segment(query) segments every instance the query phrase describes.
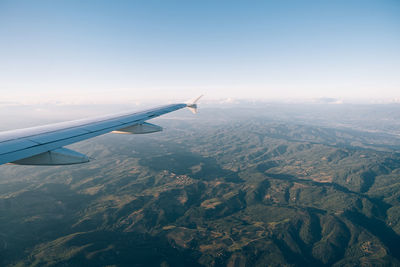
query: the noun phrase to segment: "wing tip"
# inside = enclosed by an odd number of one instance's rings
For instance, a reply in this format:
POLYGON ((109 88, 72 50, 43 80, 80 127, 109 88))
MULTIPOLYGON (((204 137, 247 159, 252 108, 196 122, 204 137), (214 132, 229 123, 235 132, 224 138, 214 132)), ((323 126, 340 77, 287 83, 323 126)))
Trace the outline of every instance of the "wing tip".
POLYGON ((186 103, 188 109, 194 114, 198 113, 197 112, 197 103, 203 96, 203 94, 199 96, 193 100, 188 101, 187 104, 186 103))

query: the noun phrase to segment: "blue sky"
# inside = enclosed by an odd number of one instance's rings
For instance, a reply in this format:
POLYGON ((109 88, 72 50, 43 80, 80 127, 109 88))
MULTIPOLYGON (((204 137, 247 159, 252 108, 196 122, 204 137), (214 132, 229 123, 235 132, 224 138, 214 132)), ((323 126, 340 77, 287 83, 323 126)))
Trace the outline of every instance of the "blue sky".
POLYGON ((339 98, 400 98, 400 1, 395 0, 331 1, 199 1, 151 1, 0 1, 0 90, 4 101, 52 101, 61 102, 132 101, 144 99, 183 99, 204 93, 210 98, 228 97, 261 99, 334 97, 339 98))

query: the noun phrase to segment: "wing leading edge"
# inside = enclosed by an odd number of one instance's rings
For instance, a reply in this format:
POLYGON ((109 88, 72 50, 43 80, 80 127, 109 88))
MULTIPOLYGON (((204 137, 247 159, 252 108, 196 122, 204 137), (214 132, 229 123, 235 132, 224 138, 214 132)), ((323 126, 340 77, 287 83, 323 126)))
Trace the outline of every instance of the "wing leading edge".
POLYGON ((145 122, 145 121, 186 107, 191 108, 197 108, 196 103, 172 104, 138 112, 104 116, 95 118, 78 120, 30 128, 8 131, 0 133, 0 164, 11 163, 25 165, 67 165, 88 162, 89 160, 86 156, 77 152, 64 148, 64 146, 94 137, 110 132, 125 133, 148 133, 163 130, 159 126, 145 122))

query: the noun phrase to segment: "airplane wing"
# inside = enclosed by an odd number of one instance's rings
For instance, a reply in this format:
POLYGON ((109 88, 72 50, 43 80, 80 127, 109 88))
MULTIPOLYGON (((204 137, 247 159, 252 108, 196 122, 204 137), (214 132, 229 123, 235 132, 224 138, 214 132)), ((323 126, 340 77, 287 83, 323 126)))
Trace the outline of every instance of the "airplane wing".
POLYGON ((90 161, 87 156, 72 150, 63 147, 64 146, 97 136, 111 132, 127 134, 142 134, 156 132, 163 129, 159 126, 145 122, 153 118, 187 107, 193 111, 197 108, 196 100, 191 103, 172 104, 138 112, 105 116, 94 118, 71 121, 29 128, 2 132, 0 134, 0 164, 9 163, 23 165, 65 165, 82 163, 90 161))

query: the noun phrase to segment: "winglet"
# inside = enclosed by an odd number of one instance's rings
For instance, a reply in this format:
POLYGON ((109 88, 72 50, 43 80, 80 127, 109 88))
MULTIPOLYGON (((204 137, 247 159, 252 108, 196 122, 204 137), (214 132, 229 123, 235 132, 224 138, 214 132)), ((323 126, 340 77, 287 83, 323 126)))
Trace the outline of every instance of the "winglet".
POLYGON ((197 113, 197 104, 198 100, 204 95, 201 95, 195 99, 191 101, 189 101, 187 102, 187 106, 190 111, 195 114, 197 113))

